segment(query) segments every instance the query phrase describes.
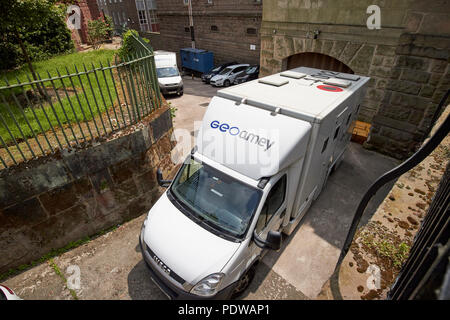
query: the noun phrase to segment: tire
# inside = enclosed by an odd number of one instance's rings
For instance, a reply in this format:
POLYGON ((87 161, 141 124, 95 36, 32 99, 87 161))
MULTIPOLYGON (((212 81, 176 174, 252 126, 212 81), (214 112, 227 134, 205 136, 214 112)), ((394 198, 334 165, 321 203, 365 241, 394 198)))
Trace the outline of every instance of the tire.
POLYGON ((238 281, 239 282, 231 296, 231 299, 235 299, 239 297, 241 294, 247 290, 255 275, 255 266, 252 266, 244 273, 238 281))
POLYGON ((179 97, 183 96, 184 92, 182 91, 178 93, 178 96, 181 96, 179 97))
POLYGON ((224 81, 224 85, 225 87, 229 87, 231 83, 230 82, 228 79, 224 81))

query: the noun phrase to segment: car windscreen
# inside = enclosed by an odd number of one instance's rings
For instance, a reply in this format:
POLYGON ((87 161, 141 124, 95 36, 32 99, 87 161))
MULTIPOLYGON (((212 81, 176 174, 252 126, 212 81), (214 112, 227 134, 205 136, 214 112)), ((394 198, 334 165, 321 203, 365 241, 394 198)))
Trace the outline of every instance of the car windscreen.
POLYGON ((251 74, 256 72, 257 68, 258 67, 252 66, 254 67, 248 67, 245 72, 247 73, 245 74, 251 74))
POLYGON ((176 67, 165 67, 163 68, 158 68, 156 69, 157 73, 157 77, 159 78, 172 77, 180 75, 176 67))
POLYGON ((237 238, 242 238, 245 234, 247 230, 261 198, 261 191, 244 183, 209 166, 201 163, 191 158, 183 166, 180 170, 171 187, 172 193, 176 199, 189 208, 189 213, 205 222, 214 229, 237 238))
POLYGON ((219 74, 222 75, 228 74, 229 72, 233 70, 233 68, 227 68, 223 69, 219 74))
POLYGON ((220 71, 221 70, 221 66, 217 66, 219 67, 215 67, 210 70, 209 73, 216 73, 220 71))

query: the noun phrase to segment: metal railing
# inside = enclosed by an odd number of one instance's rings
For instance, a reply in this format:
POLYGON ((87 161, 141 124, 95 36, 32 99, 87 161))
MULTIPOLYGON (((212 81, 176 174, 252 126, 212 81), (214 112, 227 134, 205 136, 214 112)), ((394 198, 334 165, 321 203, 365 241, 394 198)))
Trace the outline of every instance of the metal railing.
POLYGON ((427 299, 444 299, 448 300, 450 297, 450 291, 449 284, 444 282, 444 276, 449 269, 450 247, 450 164, 447 164, 446 170, 423 221, 419 231, 415 237, 409 256, 388 295, 388 299, 396 300, 427 299))
POLYGON ((51 76, 48 70, 44 78, 36 71, 37 80, 33 80, 27 75, 27 82, 21 82, 16 76, 16 83, 11 83, 5 78, 6 85, 0 87, 0 170, 26 161, 58 152, 64 149, 83 147, 92 142, 135 124, 161 106, 162 102, 157 79, 152 47, 137 37, 133 37, 136 47, 135 54, 121 59, 114 58, 114 64, 107 62, 96 67, 92 64, 88 68, 84 63, 80 69, 75 64, 72 72, 66 67, 63 75, 56 69, 57 76, 51 76))

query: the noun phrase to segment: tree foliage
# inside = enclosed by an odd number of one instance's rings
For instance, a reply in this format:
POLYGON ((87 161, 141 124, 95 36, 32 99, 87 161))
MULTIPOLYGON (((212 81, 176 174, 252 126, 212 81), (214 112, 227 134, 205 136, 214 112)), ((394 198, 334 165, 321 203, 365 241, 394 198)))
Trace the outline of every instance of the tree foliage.
MULTIPOLYGON (((140 47, 136 42, 133 37, 139 37, 139 33, 136 30, 132 29, 128 29, 123 35, 123 42, 121 47, 119 48, 118 53, 119 57, 123 60, 132 55, 135 55, 140 47)), ((150 43, 149 39, 143 38, 140 39, 143 40, 148 43, 150 43)))
POLYGON ((108 16, 105 16, 105 19, 101 18, 101 17, 95 20, 88 21, 88 29, 87 33, 88 33, 89 40, 95 49, 98 49, 103 41, 112 37, 113 25, 112 18, 108 16))
POLYGON ((74 46, 71 38, 71 34, 65 23, 65 11, 66 5, 59 3, 57 5, 55 0, 0 0, 0 70, 10 69, 19 66, 27 61, 27 55, 30 60, 38 60, 45 59, 53 55, 71 51, 74 46))

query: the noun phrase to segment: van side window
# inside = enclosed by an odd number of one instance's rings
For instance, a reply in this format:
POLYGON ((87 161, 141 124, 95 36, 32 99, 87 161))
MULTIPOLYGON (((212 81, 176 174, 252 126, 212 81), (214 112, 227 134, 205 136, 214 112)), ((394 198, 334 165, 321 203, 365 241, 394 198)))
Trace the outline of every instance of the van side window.
POLYGON ((323 147, 321 153, 322 153, 326 150, 329 138, 327 138, 324 142, 323 147))
POLYGON ((187 166, 187 169, 184 171, 183 172, 179 180, 180 184, 184 182, 193 176, 201 167, 201 165, 191 160, 191 164, 190 162, 187 166))
POLYGON ((266 201, 261 211, 256 227, 256 232, 260 233, 269 222, 272 217, 276 213, 283 203, 285 199, 286 190, 286 186, 287 176, 285 175, 280 178, 272 188, 267 196, 266 201))

